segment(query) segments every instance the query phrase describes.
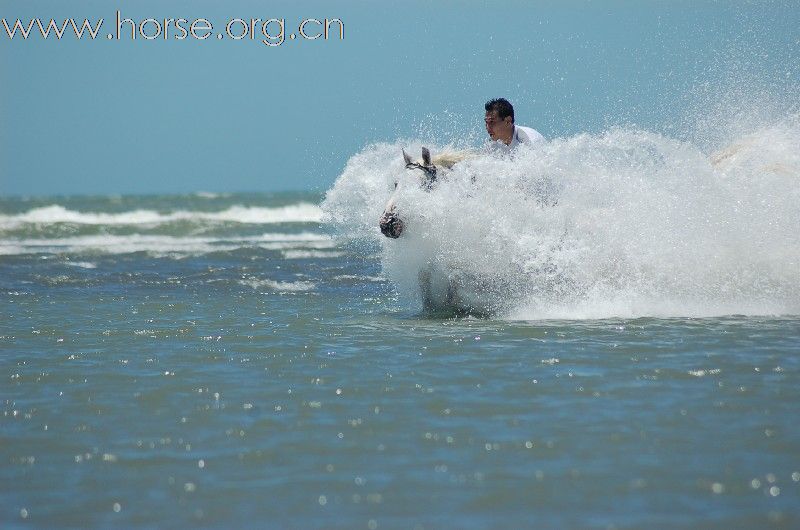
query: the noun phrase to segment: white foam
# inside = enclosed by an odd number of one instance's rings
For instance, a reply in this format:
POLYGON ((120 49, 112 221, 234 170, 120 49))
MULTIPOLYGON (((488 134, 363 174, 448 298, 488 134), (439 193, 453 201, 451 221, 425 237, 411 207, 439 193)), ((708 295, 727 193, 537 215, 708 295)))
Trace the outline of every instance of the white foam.
POLYGON ((92 252, 106 254, 120 254, 145 251, 163 255, 173 253, 198 254, 216 251, 227 251, 245 247, 254 247, 272 250, 301 249, 325 249, 335 247, 336 243, 330 237, 320 234, 307 232, 293 234, 267 233, 250 237, 202 237, 131 234, 127 235, 102 235, 80 236, 51 239, 0 239, 0 255, 36 254, 41 253, 71 253, 92 252))
POLYGON ((97 264, 90 262, 66 262, 65 265, 70 266, 87 269, 93 269, 97 268, 97 264))
POLYGON ((513 159, 485 153, 459 164, 430 194, 412 183, 414 174, 404 169, 400 149, 419 153, 420 143, 371 146, 352 158, 322 204, 327 218, 348 236, 380 242, 385 273, 409 303, 418 298, 418 271, 432 265, 478 289, 489 285, 509 304, 508 315, 516 319, 663 316, 707 316, 727 314, 800 314, 800 124, 796 115, 740 136, 727 156, 713 164, 696 145, 633 128, 617 128, 598 135, 584 134, 552 141, 539 149, 519 149, 513 159), (401 183, 396 204, 407 226, 402 237, 392 241, 381 236, 376 223, 398 179, 401 183))
POLYGON ((284 292, 303 292, 315 290, 316 286, 313 282, 302 281, 290 282, 284 282, 267 279, 247 278, 238 281, 239 284, 258 290, 266 289, 271 291, 284 292))
POLYGON ((364 281, 373 282, 382 282, 386 281, 386 278, 379 276, 368 276, 352 275, 344 274, 342 275, 337 275, 332 278, 335 280, 355 280, 361 282, 366 282, 364 281))
POLYGON ((215 212, 178 210, 164 213, 152 210, 140 209, 118 213, 82 212, 70 210, 59 204, 35 208, 21 214, 9 215, 0 214, 0 229, 13 229, 25 224, 43 224, 66 223, 89 225, 157 225, 177 221, 197 221, 230 222, 246 224, 315 223, 320 221, 322 213, 319 207, 314 204, 301 202, 296 204, 278 207, 252 207, 237 205, 215 212))
POLYGON ((285 259, 298 259, 321 258, 334 258, 344 256, 345 252, 338 251, 304 250, 286 250, 281 253, 285 259))
POLYGON ((198 191, 193 194, 200 198, 210 199, 214 199, 222 197, 226 197, 230 195, 226 193, 218 193, 202 191, 198 191))

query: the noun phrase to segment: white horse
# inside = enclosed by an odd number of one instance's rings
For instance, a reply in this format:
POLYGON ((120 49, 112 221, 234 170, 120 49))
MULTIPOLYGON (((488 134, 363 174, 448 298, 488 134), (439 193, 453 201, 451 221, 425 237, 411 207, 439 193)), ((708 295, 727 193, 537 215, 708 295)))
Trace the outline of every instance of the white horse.
MULTIPOLYGON (((423 306, 426 311, 439 312, 455 312, 461 314, 490 314, 498 308, 497 282, 475 277, 467 273, 433 260, 418 272, 418 278, 423 306)), ((419 172, 415 183, 429 192, 440 179, 444 178, 456 163, 476 155, 469 151, 458 151, 446 152, 434 157, 427 148, 422 147, 422 160, 416 162, 403 150, 403 155, 406 168, 419 172)), ((394 192, 387 203, 379 221, 381 232, 387 237, 395 239, 400 237, 404 229, 404 223, 395 203, 396 198, 401 189, 396 181, 394 192)))

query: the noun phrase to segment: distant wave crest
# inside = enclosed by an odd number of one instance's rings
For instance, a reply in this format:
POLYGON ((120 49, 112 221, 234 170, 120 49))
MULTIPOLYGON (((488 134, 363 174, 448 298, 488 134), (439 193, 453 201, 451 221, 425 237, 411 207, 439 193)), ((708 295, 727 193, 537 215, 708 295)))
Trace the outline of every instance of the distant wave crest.
POLYGON ((228 251, 246 247, 285 252, 290 251, 321 252, 335 247, 335 242, 325 235, 307 232, 293 234, 269 233, 245 237, 201 237, 140 234, 118 235, 109 234, 55 238, 19 238, 0 239, 0 255, 8 255, 57 253, 123 254, 137 252, 148 252, 158 254, 201 254, 211 252, 228 251))
POLYGON ((321 209, 313 203, 300 202, 295 204, 276 207, 252 207, 236 205, 220 211, 201 211, 179 210, 167 213, 146 209, 140 209, 116 213, 102 212, 84 212, 71 210, 57 204, 35 208, 23 213, 12 215, 0 215, 0 229, 6 230, 17 228, 26 224, 44 224, 67 223, 86 225, 156 225, 179 221, 229 222, 247 224, 308 223, 320 222, 322 215, 321 209))

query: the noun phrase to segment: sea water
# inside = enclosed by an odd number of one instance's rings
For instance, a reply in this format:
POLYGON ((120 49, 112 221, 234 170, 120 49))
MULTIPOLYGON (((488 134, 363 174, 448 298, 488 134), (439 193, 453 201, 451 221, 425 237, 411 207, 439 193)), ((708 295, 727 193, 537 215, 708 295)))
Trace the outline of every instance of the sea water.
MULTIPOLYGON (((390 241, 379 234, 377 220, 397 181, 416 178, 403 167, 400 148, 418 154, 422 140, 372 145, 355 154, 328 193, 155 196, 3 198, 0 212, 0 527, 229 528, 796 528, 800 523, 800 361, 800 167, 797 117, 790 115, 712 146, 629 127, 553 140, 541 149, 506 154, 481 151, 455 168, 430 192, 404 183, 396 199, 407 222, 404 237, 390 241), (433 259, 468 278, 496 278, 505 288, 503 309, 483 317, 428 314, 421 310, 417 270, 433 259)), ((450 147, 425 143, 437 153, 450 147)))

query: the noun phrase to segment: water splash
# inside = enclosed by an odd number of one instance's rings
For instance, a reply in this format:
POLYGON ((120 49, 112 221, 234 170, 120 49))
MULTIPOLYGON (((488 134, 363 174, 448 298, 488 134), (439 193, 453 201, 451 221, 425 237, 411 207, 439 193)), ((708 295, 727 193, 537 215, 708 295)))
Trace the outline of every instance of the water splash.
MULTIPOLYGON (((419 303, 418 271, 434 266, 473 288, 479 296, 493 297, 488 304, 510 318, 584 318, 654 316, 699 316, 733 314, 799 314, 800 308, 800 115, 794 114, 739 135, 727 146, 702 145, 631 127, 614 128, 598 135, 584 134, 554 140, 542 148, 518 151, 513 158, 486 153, 462 162, 430 194, 411 184, 401 187, 396 202, 406 224, 406 232, 398 241, 382 238, 376 224, 396 181, 407 182, 412 178, 403 167, 400 148, 419 153, 421 141, 371 145, 352 158, 322 204, 327 219, 347 237, 380 242, 384 269, 407 304, 419 303)), ((430 146, 437 153, 449 146, 430 146)))

